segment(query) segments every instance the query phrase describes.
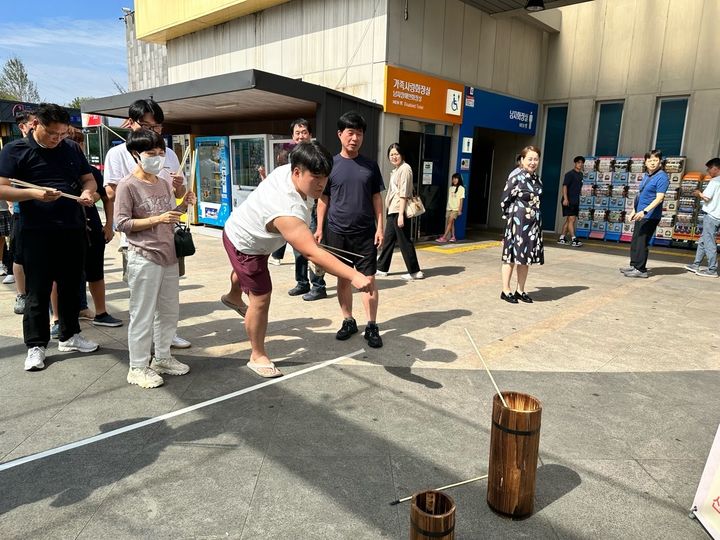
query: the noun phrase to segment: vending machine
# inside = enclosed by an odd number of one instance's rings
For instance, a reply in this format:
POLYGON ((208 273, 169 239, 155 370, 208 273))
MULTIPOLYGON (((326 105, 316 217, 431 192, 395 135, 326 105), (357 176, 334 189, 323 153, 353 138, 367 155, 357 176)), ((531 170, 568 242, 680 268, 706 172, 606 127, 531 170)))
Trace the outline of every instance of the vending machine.
POLYGON ((289 154, 296 144, 292 139, 282 138, 275 139, 273 138, 269 141, 270 149, 270 156, 269 171, 271 171, 277 167, 289 163, 289 154))
POLYGON ((263 135, 230 136, 231 192, 232 209, 239 206, 258 185, 262 180, 259 170, 261 166, 269 174, 272 165, 268 162, 268 135, 263 135))
POLYGON ((232 208, 229 167, 228 137, 221 136, 214 137, 197 137, 194 142, 197 155, 196 172, 196 193, 198 200, 198 221, 205 224, 223 227, 228 218, 232 208))

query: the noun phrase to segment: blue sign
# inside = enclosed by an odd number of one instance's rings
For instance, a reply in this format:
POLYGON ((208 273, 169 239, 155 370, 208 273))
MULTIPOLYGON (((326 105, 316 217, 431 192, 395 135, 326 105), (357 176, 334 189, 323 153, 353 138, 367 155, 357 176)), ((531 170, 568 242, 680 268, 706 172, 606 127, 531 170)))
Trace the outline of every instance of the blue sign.
POLYGON ((535 135, 538 112, 538 104, 470 87, 466 87, 465 92, 466 105, 464 109, 463 124, 475 127, 481 127, 530 135, 535 135))

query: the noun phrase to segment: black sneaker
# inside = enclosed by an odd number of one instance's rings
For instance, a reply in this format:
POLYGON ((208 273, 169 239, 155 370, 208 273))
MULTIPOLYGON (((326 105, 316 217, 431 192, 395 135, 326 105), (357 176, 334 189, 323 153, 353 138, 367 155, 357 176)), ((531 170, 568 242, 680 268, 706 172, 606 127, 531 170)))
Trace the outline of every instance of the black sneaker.
POLYGON ((308 301, 313 301, 321 299, 327 298, 327 293, 325 287, 320 289, 313 289, 302 296, 303 300, 308 301))
POLYGON ((567 242, 564 236, 560 236, 557 241, 557 243, 563 245, 567 244, 567 242))
POLYGON ((124 323, 118 319, 113 317, 106 312, 95 316, 93 320, 92 319, 92 324, 96 326, 115 327, 121 327, 124 323))
POLYGON ((358 333, 358 328, 355 319, 344 319, 341 328, 336 334, 336 340, 346 340, 350 338, 352 334, 358 333))
POLYGON ((582 247, 583 245, 584 244, 577 239, 578 238, 573 238, 572 240, 571 247, 582 247))
POLYGON ((365 328, 364 339, 368 341, 368 345, 373 348, 382 348, 383 344, 382 340, 379 334, 379 327, 375 324, 369 325, 365 328))
POLYGON ((310 288, 309 284, 305 283, 303 284, 298 283, 298 284, 287 292, 291 296, 297 296, 305 294, 309 292, 310 288))

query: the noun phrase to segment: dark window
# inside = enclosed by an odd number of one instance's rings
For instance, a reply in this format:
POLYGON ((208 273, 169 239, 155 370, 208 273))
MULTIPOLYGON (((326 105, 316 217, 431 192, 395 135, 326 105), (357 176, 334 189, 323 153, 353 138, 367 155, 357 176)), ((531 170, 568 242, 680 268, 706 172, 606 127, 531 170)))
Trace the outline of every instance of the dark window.
POLYGON ((598 107, 598 114, 595 147, 595 155, 600 156, 616 156, 618 151, 623 108, 623 102, 610 102, 608 103, 600 103, 598 107))
POLYGON ((541 164, 541 177, 543 184, 543 195, 541 199, 541 214, 543 218, 543 229, 548 230, 554 229, 556 217, 557 204, 560 186, 563 177, 562 162, 562 157, 564 149, 564 142, 568 109, 567 105, 551 106, 546 109, 545 139, 541 164))
POLYGON ((685 124, 688 102, 688 98, 659 99, 656 134, 654 148, 661 150, 665 156, 676 156, 681 155, 685 124))

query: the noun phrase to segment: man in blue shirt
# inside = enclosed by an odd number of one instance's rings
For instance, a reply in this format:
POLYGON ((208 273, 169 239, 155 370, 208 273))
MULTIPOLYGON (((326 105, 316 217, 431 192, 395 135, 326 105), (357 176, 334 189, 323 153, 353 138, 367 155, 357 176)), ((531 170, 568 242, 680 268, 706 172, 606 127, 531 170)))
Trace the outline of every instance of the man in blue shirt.
POLYGON ((662 215, 662 204, 669 185, 669 179, 666 173, 661 169, 662 155, 661 150, 652 150, 644 155, 646 172, 640 185, 639 191, 635 200, 634 209, 628 217, 629 221, 635 221, 630 253, 630 266, 619 269, 626 277, 635 278, 648 278, 646 265, 649 252, 649 244, 654 234, 662 215))
MULTIPOLYGON (((338 121, 338 134, 342 149, 334 158, 334 164, 323 194, 318 203, 316 241, 321 242, 324 236, 327 245, 345 252, 350 252, 360 256, 347 255, 354 260, 350 265, 373 281, 371 291, 362 293, 362 299, 368 321, 364 336, 370 347, 379 348, 383 345, 376 322, 379 296, 374 277, 377 269, 377 250, 381 247, 383 239, 383 202, 380 194, 384 189, 384 183, 377 163, 359 154, 366 129, 366 123, 363 117, 355 112, 347 112, 338 121)), ((337 294, 344 320, 335 337, 339 340, 346 340, 359 331, 352 313, 353 300, 350 280, 338 277, 337 294)))

